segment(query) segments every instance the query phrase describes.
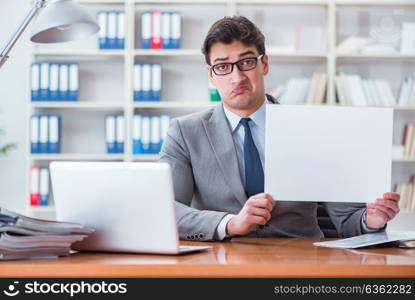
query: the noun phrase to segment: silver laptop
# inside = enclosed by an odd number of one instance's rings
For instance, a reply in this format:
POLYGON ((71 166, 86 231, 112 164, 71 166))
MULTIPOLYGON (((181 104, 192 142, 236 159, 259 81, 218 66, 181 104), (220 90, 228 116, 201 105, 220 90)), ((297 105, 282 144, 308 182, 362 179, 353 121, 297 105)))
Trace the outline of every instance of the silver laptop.
POLYGON ((167 254, 177 254, 210 249, 210 246, 179 246, 178 230, 175 215, 173 186, 170 166, 165 163, 90 162, 52 162, 50 166, 52 185, 56 209, 57 220, 80 223, 96 230, 92 235, 83 241, 74 245, 76 250, 120 252, 167 254))

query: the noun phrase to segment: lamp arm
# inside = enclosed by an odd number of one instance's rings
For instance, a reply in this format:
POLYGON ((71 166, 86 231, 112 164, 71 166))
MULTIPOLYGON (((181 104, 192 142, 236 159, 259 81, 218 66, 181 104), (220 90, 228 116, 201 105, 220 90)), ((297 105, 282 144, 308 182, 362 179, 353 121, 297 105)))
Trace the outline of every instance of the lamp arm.
POLYGON ((45 6, 46 6, 46 0, 36 0, 32 8, 10 40, 3 49, 0 54, 0 68, 2 67, 9 57, 8 55, 11 50, 15 44, 29 24, 39 10, 45 6))

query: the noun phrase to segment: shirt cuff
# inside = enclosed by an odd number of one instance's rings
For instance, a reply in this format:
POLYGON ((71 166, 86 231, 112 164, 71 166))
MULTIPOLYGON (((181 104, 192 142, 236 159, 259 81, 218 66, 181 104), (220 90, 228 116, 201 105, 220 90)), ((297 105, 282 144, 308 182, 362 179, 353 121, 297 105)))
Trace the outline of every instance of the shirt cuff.
POLYGON ((230 236, 228 234, 227 236, 226 229, 227 223, 229 222, 231 218, 235 216, 236 215, 231 214, 227 214, 221 221, 218 226, 216 230, 216 236, 219 240, 223 240, 225 238, 230 236))
POLYGON ((373 229, 369 228, 366 224, 366 211, 365 211, 362 216, 361 221, 361 229, 363 234, 366 233, 373 233, 378 232, 385 228, 386 226, 386 225, 382 227, 377 229, 373 229))

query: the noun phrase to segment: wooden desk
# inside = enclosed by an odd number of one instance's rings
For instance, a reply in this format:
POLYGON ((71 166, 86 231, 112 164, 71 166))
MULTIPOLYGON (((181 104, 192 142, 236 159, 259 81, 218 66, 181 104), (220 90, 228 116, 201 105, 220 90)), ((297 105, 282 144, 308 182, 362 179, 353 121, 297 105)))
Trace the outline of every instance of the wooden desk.
POLYGON ((415 277, 415 250, 394 248, 355 250, 346 250, 316 247, 311 244, 319 239, 292 239, 281 238, 277 239, 234 239, 230 242, 218 243, 183 242, 182 244, 211 245, 214 249, 204 252, 177 256, 105 253, 75 253, 68 257, 53 259, 0 262, 0 277, 346 277, 415 277))

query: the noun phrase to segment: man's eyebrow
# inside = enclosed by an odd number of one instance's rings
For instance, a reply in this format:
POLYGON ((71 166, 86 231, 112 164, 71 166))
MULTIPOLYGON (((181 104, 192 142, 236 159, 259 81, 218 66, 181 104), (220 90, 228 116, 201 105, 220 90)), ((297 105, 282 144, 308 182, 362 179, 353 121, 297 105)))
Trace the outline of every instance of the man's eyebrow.
MULTIPOLYGON (((244 52, 240 54, 239 53, 239 57, 240 57, 244 56, 248 54, 252 54, 255 55, 255 53, 251 50, 249 50, 244 52)), ((213 62, 219 61, 223 61, 229 59, 229 57, 225 57, 223 58, 216 58, 213 62)))

